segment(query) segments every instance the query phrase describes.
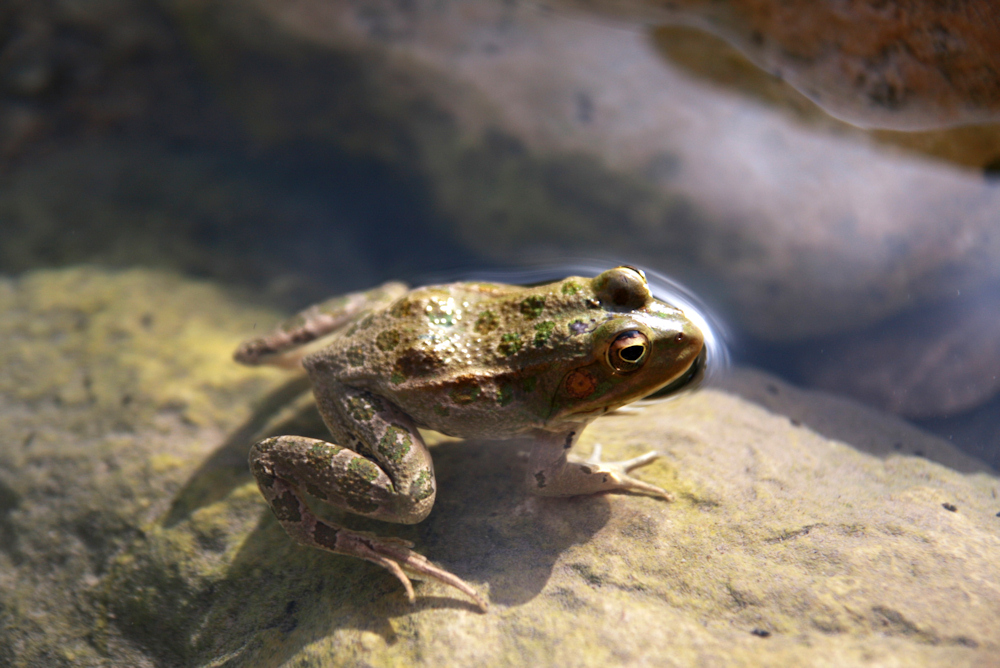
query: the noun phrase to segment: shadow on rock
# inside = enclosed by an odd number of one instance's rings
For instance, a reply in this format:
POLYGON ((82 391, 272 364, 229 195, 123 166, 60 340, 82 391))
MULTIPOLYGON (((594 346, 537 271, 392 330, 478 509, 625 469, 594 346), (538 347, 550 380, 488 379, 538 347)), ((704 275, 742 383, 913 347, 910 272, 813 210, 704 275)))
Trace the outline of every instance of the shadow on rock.
POLYGON ((301 407, 295 402, 310 389, 309 379, 303 375, 288 381, 265 396, 247 420, 241 425, 221 444, 210 455, 191 476, 175 497, 163 523, 164 528, 171 528, 199 509, 224 499, 233 489, 247 482, 250 478, 247 461, 249 449, 253 443, 268 436, 289 433, 307 433, 312 436, 317 431, 326 431, 313 404, 301 407), (291 406, 298 409, 295 414, 268 429, 269 425, 291 406))

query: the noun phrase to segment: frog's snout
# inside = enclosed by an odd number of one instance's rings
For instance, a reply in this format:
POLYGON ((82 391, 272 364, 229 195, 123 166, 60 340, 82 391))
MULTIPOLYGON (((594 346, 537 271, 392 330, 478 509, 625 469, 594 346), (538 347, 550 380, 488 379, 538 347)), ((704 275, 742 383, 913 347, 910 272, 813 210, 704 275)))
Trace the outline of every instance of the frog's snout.
POLYGON ((688 383, 697 383, 703 378, 707 367, 707 348, 703 345, 702 345, 698 354, 688 371, 687 376, 689 378, 688 383))

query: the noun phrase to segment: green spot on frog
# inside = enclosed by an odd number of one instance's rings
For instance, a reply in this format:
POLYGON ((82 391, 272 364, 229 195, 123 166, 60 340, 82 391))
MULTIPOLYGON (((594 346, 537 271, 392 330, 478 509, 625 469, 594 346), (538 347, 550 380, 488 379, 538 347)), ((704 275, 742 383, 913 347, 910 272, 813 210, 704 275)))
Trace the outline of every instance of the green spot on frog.
POLYGON ((554 330, 556 324, 552 321, 545 321, 535 325, 535 334, 533 343, 535 347, 540 347, 546 345, 554 330))
POLYGON ((357 456, 350 461, 347 468, 348 472, 360 478, 366 482, 372 482, 378 477, 378 469, 375 464, 361 456, 357 456))
POLYGON ((361 348, 357 346, 347 349, 345 356, 347 361, 350 366, 362 366, 365 361, 365 356, 361 348))
POLYGON ((514 394, 513 387, 509 384, 505 383, 499 386, 498 402, 501 406, 505 406, 511 403, 514 398, 514 394))
POLYGON ((573 281, 567 281, 562 284, 561 292, 566 295, 574 295, 579 293, 581 289, 577 283, 573 281))
POLYGON ((315 444, 309 448, 307 452, 310 459, 323 464, 329 464, 337 453, 344 449, 342 447, 332 444, 315 444))
POLYGON ((437 414, 444 417, 449 416, 450 412, 449 408, 440 404, 438 404, 433 407, 433 411, 437 414))
POLYGON ((545 301, 544 297, 535 295, 527 298, 522 301, 520 305, 520 311, 527 319, 534 319, 541 315, 544 309, 545 301))
POLYGON ((499 325, 499 320, 496 314, 490 310, 486 310, 481 313, 477 319, 473 329, 479 334, 487 334, 496 329, 499 325))
POLYGON ((535 388, 537 384, 537 378, 533 377, 525 378, 522 382, 522 390, 527 393, 532 392, 535 388))
POLYGON ((360 421, 368 421, 375 415, 375 407, 366 399, 362 397, 358 397, 354 396, 349 398, 347 403, 349 412, 354 419, 360 421))
POLYGON ((374 320, 373 314, 369 313, 363 318, 358 322, 358 329, 368 329, 373 324, 374 320))
POLYGON ((434 493, 433 478, 429 471, 423 470, 416 477, 413 484, 413 491, 412 495, 415 500, 421 501, 429 497, 434 493))
POLYGON ((376 338, 376 346, 383 351, 388 351, 393 349, 399 344, 400 338, 400 334, 395 330, 386 330, 378 334, 376 338))
POLYGON ((481 390, 479 386, 471 383, 462 383, 453 388, 450 393, 451 398, 457 405, 466 405, 472 403, 479 397, 481 390))
POLYGON ((501 336, 501 341, 497 349, 501 354, 508 357, 520 351, 523 345, 523 342, 519 333, 506 333, 501 336))
POLYGON ((405 380, 405 376, 398 371, 394 371, 390 377, 390 383, 397 385, 403 383, 405 380))
POLYGON ((393 426, 389 426, 378 445, 378 452, 391 461, 398 464, 409 452, 412 445, 412 440, 410 435, 406 430, 393 426))

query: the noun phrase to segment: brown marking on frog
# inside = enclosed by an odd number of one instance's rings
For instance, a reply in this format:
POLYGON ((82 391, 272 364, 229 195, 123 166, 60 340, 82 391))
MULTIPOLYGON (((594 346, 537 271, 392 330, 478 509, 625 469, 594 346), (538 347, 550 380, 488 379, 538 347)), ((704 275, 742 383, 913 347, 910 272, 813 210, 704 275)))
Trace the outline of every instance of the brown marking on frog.
POLYGON ((280 522, 286 521, 297 522, 301 521, 301 517, 298 500, 291 491, 280 494, 271 500, 271 506, 274 514, 280 522))
POLYGON ((313 534, 316 543, 333 551, 336 547, 336 541, 338 529, 321 521, 316 523, 313 534))
POLYGON ((566 391, 571 398, 578 399, 583 399, 590 395, 596 390, 597 384, 596 378, 589 372, 585 370, 578 369, 567 375, 565 382, 566 391))
POLYGON ((394 370, 406 378, 426 376, 443 366, 443 360, 433 352, 416 348, 409 348, 402 352, 395 362, 394 370))
POLYGON ((398 331, 390 329, 379 333, 376 338, 376 346, 383 351, 390 351, 398 345, 401 337, 398 331))

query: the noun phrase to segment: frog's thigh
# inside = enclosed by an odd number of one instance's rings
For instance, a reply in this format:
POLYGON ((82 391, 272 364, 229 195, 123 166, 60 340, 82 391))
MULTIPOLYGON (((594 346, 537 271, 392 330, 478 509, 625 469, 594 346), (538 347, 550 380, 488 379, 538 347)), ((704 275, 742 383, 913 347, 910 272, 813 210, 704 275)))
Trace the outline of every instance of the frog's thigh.
POLYGON ((314 439, 294 436, 280 436, 263 440, 251 448, 250 463, 260 489, 285 531, 299 543, 365 559, 380 565, 392 572, 405 587, 410 603, 414 601, 413 587, 403 568, 431 577, 467 593, 485 612, 489 605, 469 585, 456 576, 435 566, 420 555, 409 549, 412 545, 400 539, 378 537, 368 533, 353 531, 317 517, 306 504, 301 490, 305 490, 329 502, 369 516, 396 522, 416 522, 426 514, 421 503, 425 502, 428 510, 433 500, 433 486, 409 497, 397 493, 390 478, 369 460, 347 449, 314 439))
POLYGON ((390 401, 373 393, 334 382, 314 383, 314 393, 319 409, 336 441, 374 461, 392 482, 395 491, 400 497, 413 499, 414 504, 420 504, 421 519, 429 512, 436 486, 431 456, 412 419, 390 401))
POLYGON ((250 467, 263 494, 284 526, 286 516, 304 516, 305 506, 300 492, 306 492, 328 503, 353 513, 396 523, 416 523, 425 517, 433 503, 434 494, 433 479, 420 490, 413 485, 400 492, 389 476, 372 461, 346 448, 319 440, 300 436, 279 436, 266 439, 254 445, 250 452, 250 467))
POLYGON ((337 444, 300 436, 282 436, 266 439, 251 448, 250 463, 262 492, 278 513, 269 478, 277 478, 330 504, 361 515, 399 523, 416 523, 425 518, 433 505, 436 491, 432 460, 412 420, 393 406, 373 395, 334 383, 325 390, 315 389, 317 399, 337 444))

